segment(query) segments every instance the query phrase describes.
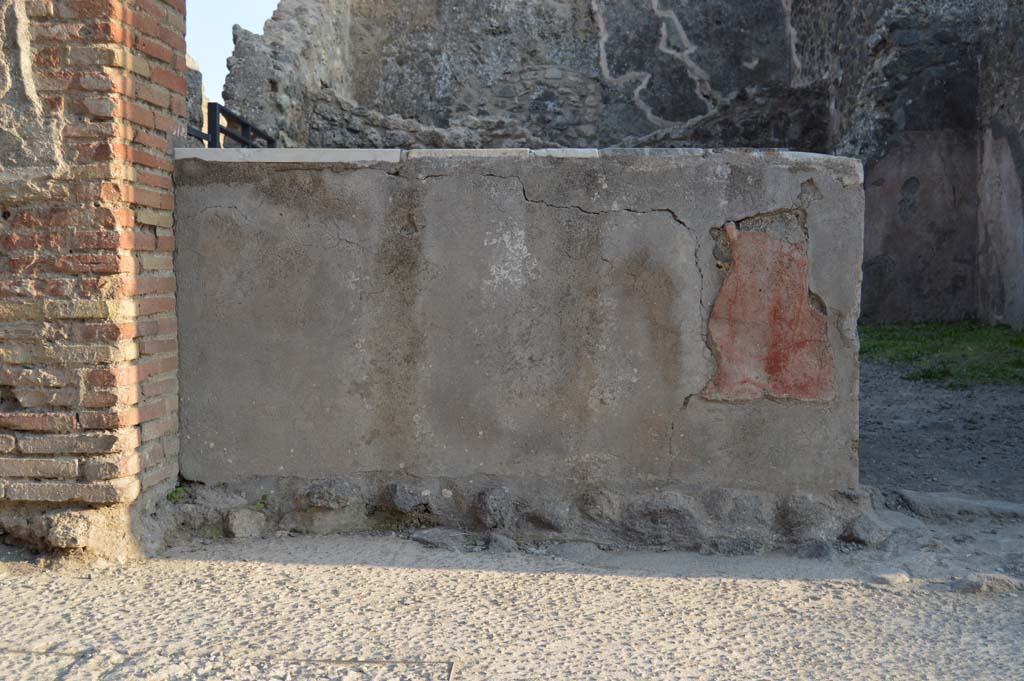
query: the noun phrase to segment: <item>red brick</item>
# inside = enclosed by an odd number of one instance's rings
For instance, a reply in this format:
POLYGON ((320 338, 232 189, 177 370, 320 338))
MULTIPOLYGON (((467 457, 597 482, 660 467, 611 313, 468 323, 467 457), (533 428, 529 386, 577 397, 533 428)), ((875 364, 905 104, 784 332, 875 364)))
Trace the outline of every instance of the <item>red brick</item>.
POLYGON ((42 435, 18 435, 18 449, 24 454, 98 454, 113 453, 134 450, 140 443, 140 432, 138 428, 132 428, 123 431, 111 433, 98 433, 94 432, 65 435, 50 434, 42 435))
POLYGON ((72 291, 74 282, 68 279, 36 279, 26 280, 23 276, 15 279, 0 278, 0 298, 9 297, 44 297, 55 298, 68 297, 72 291))
POLYGON ((143 360, 131 366, 121 367, 109 367, 90 371, 86 377, 86 385, 101 388, 121 386, 140 382, 153 376, 171 372, 177 370, 177 357, 165 357, 143 360))
POLYGON ((122 0, 61 0, 56 3, 57 17, 68 19, 87 19, 98 20, 102 18, 112 18, 121 16, 125 9, 122 0))
POLYGON ((44 413, 22 412, 1 412, 0 417, 0 429, 19 431, 64 432, 74 431, 77 427, 74 414, 68 413, 44 413))
POLYGON ((134 500, 140 484, 169 484, 176 473, 177 326, 174 317, 173 235, 173 166, 170 136, 183 128, 185 83, 184 0, 28 0, 34 64, 44 117, 62 117, 68 173, 45 186, 48 200, 22 203, 0 231, 0 317, 11 322, 0 326, 5 356, 63 363, 63 367, 0 365, 0 384, 10 387, 23 410, 0 413, 0 458, 0 487, 7 499, 56 504, 110 504, 134 500), (42 478, 76 478, 76 482, 40 482, 42 478), (153 444, 139 450, 143 434, 153 444), (140 359, 117 364, 139 352, 140 359), (59 345, 39 343, 69 339, 59 345))
POLYGON ((0 478, 31 478, 54 479, 74 479, 78 477, 78 462, 73 459, 45 459, 18 457, 0 457, 0 478))
POLYGON ((142 340, 138 343, 140 355, 151 355, 171 353, 177 351, 177 339, 163 339, 161 340, 142 340))
POLYGON ((80 412, 78 416, 83 429, 90 430, 113 430, 133 426, 160 418, 167 414, 166 403, 159 399, 141 406, 113 412, 80 412))
POLYGON ((169 378, 156 381, 148 381, 144 383, 141 388, 143 396, 150 397, 176 393, 178 389, 178 382, 176 378, 169 378))
POLYGON ((173 193, 154 190, 144 189, 140 187, 130 187, 127 195, 130 202, 142 206, 164 210, 172 210, 174 207, 174 202, 173 193))
POLYGON ((149 37, 140 37, 135 41, 134 48, 149 56, 169 64, 173 64, 174 56, 174 51, 169 47, 149 37))
POLYGON ((177 330, 177 323, 175 318, 164 318, 155 320, 142 320, 138 321, 138 337, 143 337, 162 336, 176 334, 177 330))
POLYGON ((138 475, 142 471, 141 456, 134 452, 126 455, 90 458, 82 461, 80 465, 81 478, 91 482, 95 481, 112 480, 138 475))
POLYGON ((163 68, 153 68, 150 77, 153 82, 165 87, 172 92, 182 95, 187 94, 187 83, 185 78, 179 74, 163 68))
POLYGON ((141 165, 170 173, 173 172, 173 162, 166 156, 160 156, 124 145, 113 145, 117 151, 118 159, 133 163, 137 163, 141 165))
POLYGON ((169 139, 166 135, 153 133, 137 127, 131 134, 131 141, 135 144, 143 146, 155 151, 167 154, 171 154, 171 143, 169 139))
POLYGON ((176 305, 174 296, 157 296, 155 297, 147 297, 143 298, 138 301, 138 314, 142 317, 171 312, 175 311, 176 305))
POLYGON ((140 171, 137 174, 137 181, 142 184, 153 187, 170 190, 173 189, 173 181, 170 176, 140 171))
POLYGON ((64 235, 60 233, 37 232, 29 233, 5 232, 0 234, 0 252, 10 253, 15 251, 36 250, 55 250, 61 247, 64 235))
POLYGON ((81 407, 89 409, 109 409, 132 406, 139 402, 142 394, 140 385, 134 384, 127 386, 117 387, 104 390, 94 390, 83 392, 80 403, 81 407))
POLYGON ((15 501, 62 503, 76 502, 106 505, 122 503, 129 503, 137 498, 140 490, 140 483, 134 479, 124 479, 110 482, 79 483, 63 482, 5 482, 5 499, 15 501))
POLYGON ((134 323, 117 324, 113 323, 103 323, 99 324, 78 324, 72 325, 72 336, 75 340, 91 342, 102 341, 113 341, 130 340, 135 337, 137 329, 134 323))
POLYGON ((89 226, 94 228, 99 227, 114 227, 123 225, 118 220, 126 216, 115 209, 100 207, 85 208, 81 207, 59 207, 53 208, 28 210, 14 213, 10 222, 11 228, 47 228, 89 226))
POLYGON ((74 254, 70 255, 38 257, 40 256, 29 256, 10 258, 11 271, 15 273, 25 273, 48 272, 71 274, 103 274, 132 273, 138 270, 137 264, 134 258, 128 255, 116 254, 74 254))
POLYGON ((36 50, 34 57, 34 63, 36 67, 42 69, 55 68, 61 65, 65 61, 67 49, 62 46, 56 46, 54 47, 47 47, 36 50))
POLYGON ((147 422, 142 425, 142 442, 149 442, 163 436, 176 431, 178 425, 176 416, 171 416, 164 419, 147 422))

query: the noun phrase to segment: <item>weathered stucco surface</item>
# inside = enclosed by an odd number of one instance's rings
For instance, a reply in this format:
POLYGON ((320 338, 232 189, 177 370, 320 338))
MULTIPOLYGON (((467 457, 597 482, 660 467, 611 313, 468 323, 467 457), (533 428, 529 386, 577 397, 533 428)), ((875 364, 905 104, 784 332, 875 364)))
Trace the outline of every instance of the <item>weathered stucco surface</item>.
POLYGON ((979 281, 979 307, 981 317, 992 322, 1007 323, 1024 330, 1024 67, 1024 32, 1019 29, 1024 23, 1024 5, 1008 0, 986 0, 982 5, 986 31, 989 38, 984 44, 982 65, 980 206, 979 215, 979 266, 984 275, 979 281))
POLYGON ((884 156, 871 164, 866 172, 867 209, 865 255, 865 278, 862 305, 865 319, 875 323, 936 320, 958 320, 976 316, 978 305, 978 281, 985 279, 978 268, 978 172, 976 134, 972 131, 907 132, 900 134, 900 144, 889 149, 884 156))
POLYGON ((38 94, 34 70, 30 28, 24 0, 0 0, 0 111, 0 203, 8 205, 22 201, 40 200, 51 196, 53 182, 66 171, 63 156, 63 119, 58 112, 52 111, 38 94))
MULTIPOLYGON (((197 152, 192 156, 257 160, 297 153, 310 160, 300 163, 178 161, 176 174, 184 477, 201 482, 243 484, 261 480, 275 490, 288 478, 346 489, 332 508, 394 509, 461 524, 490 504, 572 534, 586 513, 614 515, 607 523, 619 533, 661 514, 704 516, 691 498, 725 489, 756 497, 772 526, 776 498, 794 494, 830 495, 857 488, 857 338, 863 207, 860 164, 847 159, 769 152, 630 151, 543 153, 511 152, 375 152, 368 162, 316 163, 317 152, 197 152), (733 390, 735 379, 709 386, 717 375, 738 370, 767 378, 755 391, 733 390), (403 501, 405 485, 417 502, 403 501)), ((650 529, 636 531, 640 541, 651 541, 650 529)))

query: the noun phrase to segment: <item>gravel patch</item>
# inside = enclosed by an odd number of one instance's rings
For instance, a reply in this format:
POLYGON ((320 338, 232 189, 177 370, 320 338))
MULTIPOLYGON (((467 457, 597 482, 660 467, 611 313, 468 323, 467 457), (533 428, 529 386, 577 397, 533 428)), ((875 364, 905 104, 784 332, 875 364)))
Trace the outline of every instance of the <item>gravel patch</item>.
POLYGON ((0 596, 5 604, 5 625, 0 633, 0 678, 249 680, 254 679, 396 679, 449 681, 696 679, 1007 679, 1019 676, 1024 625, 1024 594, 1013 592, 958 593, 945 578, 921 578, 919 574, 945 575, 945 568, 917 563, 905 579, 880 583, 876 575, 892 573, 886 562, 908 559, 868 550, 826 562, 776 555, 728 558, 687 553, 574 551, 572 560, 544 553, 456 552, 429 548, 397 537, 332 537, 221 541, 181 547, 156 560, 123 566, 10 571, 0 564, 0 596))

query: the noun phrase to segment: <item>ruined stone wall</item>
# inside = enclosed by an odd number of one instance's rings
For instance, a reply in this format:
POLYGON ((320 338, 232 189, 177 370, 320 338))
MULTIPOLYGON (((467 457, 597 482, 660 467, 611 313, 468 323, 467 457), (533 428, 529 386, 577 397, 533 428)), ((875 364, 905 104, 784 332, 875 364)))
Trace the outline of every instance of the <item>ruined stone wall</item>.
POLYGON ((507 530, 517 535, 751 551, 796 541, 835 539, 857 508, 857 335, 863 208, 861 164, 853 160, 802 154, 691 150, 437 151, 184 150, 176 165, 179 299, 182 363, 182 475, 258 503, 271 528, 321 532, 435 524, 507 530))
POLYGON ((226 101, 296 146, 368 146, 387 136, 389 129, 427 128, 426 138, 406 137, 413 146, 432 146, 436 138, 505 147, 531 141, 548 146, 586 147, 642 140, 666 146, 714 142, 822 150, 827 148, 869 159, 883 156, 892 135, 904 131, 973 129, 975 115, 969 90, 976 85, 977 12, 972 4, 938 0, 769 0, 690 3, 679 0, 416 0, 412 2, 284 0, 261 36, 239 30, 226 101), (758 113, 770 123, 762 133, 754 123, 758 113))
POLYGON ((865 271, 863 310, 866 321, 954 320, 977 316, 977 163, 977 127, 979 24, 975 4, 942 0, 885 0, 816 2, 795 0, 793 10, 802 80, 827 83, 830 93, 832 150, 865 159, 867 200, 865 271))
POLYGON ((1006 323, 1024 329, 1024 67, 1024 5, 1014 0, 990 0, 982 5, 985 35, 982 66, 980 153, 979 267, 982 275, 979 281, 979 304, 981 317, 991 322, 1006 323))
POLYGON ((184 0, 0 0, 0 401, 0 531, 21 540, 62 549, 85 548, 122 556, 136 549, 132 523, 144 519, 146 505, 173 484, 177 475, 177 363, 172 224, 171 137, 181 131, 185 110, 184 0), (127 507, 138 500, 135 516, 127 507))
MULTIPOLYGON (((770 0, 723 1, 693 4, 678 0, 352 0, 346 3, 284 0, 262 37, 239 31, 225 101, 294 146, 373 147, 392 142, 411 147, 454 146, 592 147, 609 145, 715 114, 753 87, 783 98, 796 69, 785 1, 770 0), (302 68, 317 69, 324 43, 335 46, 346 55, 325 57, 339 69, 317 78, 308 77, 302 68), (284 88, 287 98, 273 96, 284 88)), ((769 147, 775 139, 795 148, 814 148, 818 139, 807 140, 800 126, 773 126, 774 137, 750 128, 752 140, 769 147)))
MULTIPOLYGON (((350 81, 353 70, 350 58, 349 32, 351 0, 282 0, 272 19, 267 22, 262 35, 256 35, 236 25, 234 32, 235 50, 228 62, 229 70, 223 93, 224 103, 279 139, 284 146, 309 145, 308 125, 318 101, 327 92, 344 100, 349 98, 350 81)), ((210 93, 216 100, 222 93, 210 93)))
MULTIPOLYGON (((187 57, 186 81, 187 87, 186 103, 187 107, 187 125, 201 131, 207 131, 207 109, 209 102, 206 94, 200 65, 192 57, 187 57)), ((175 148, 182 147, 192 147, 196 148, 206 146, 202 140, 189 136, 186 129, 173 140, 175 148)))

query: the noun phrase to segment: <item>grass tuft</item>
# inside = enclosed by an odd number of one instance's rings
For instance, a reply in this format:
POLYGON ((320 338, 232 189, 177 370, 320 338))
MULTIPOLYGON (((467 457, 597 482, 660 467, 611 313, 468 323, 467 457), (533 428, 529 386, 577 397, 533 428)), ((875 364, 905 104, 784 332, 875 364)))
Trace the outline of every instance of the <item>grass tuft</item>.
POLYGON ((1013 384, 1024 385, 1024 332, 1014 330, 1006 326, 994 326, 973 322, 876 325, 862 325, 860 329, 862 357, 900 366, 906 369, 904 377, 910 380, 941 382, 951 389, 965 389, 976 385, 995 384, 1013 384))
POLYGON ((178 502, 182 500, 186 497, 186 489, 181 485, 177 485, 173 490, 168 493, 166 497, 168 501, 174 503, 178 502))

